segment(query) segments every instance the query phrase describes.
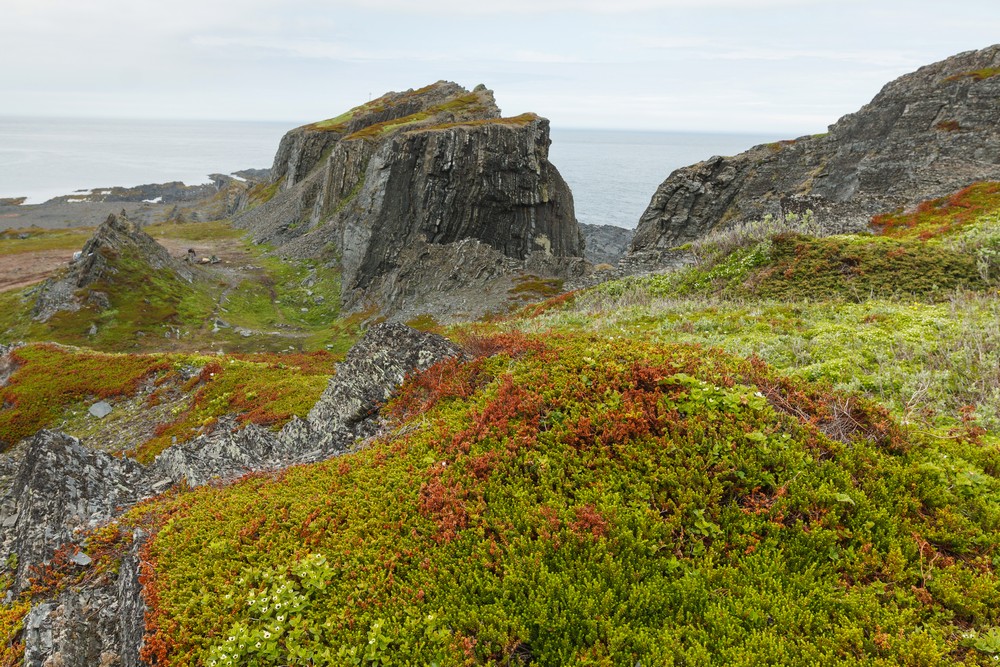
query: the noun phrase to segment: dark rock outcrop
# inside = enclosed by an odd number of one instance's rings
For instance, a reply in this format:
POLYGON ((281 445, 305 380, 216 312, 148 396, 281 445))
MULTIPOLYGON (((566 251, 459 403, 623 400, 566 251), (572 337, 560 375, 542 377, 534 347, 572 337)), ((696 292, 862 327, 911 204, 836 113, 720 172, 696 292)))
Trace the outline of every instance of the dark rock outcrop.
POLYGON ((586 249, 585 254, 587 261, 595 265, 604 264, 615 265, 629 250, 635 231, 613 225, 599 225, 580 223, 580 228, 585 240, 586 249))
MULTIPOLYGON (((191 485, 235 478, 249 472, 278 470, 293 464, 319 461, 344 452, 380 431, 379 408, 409 373, 425 369, 445 358, 463 354, 459 348, 440 336, 419 332, 399 324, 383 324, 373 327, 350 352, 305 420, 294 420, 278 433, 255 427, 234 431, 232 423, 222 424, 211 435, 167 449, 149 466, 88 449, 77 439, 57 432, 41 431, 33 439, 0 456, 0 562, 15 563, 14 592, 25 589, 33 568, 52 558, 56 551, 75 552, 85 530, 115 517, 139 500, 163 491, 182 480, 191 485)), ((58 665, 70 666, 137 665, 144 629, 145 608, 138 579, 140 548, 146 536, 138 530, 116 574, 106 573, 85 584, 67 587, 56 598, 36 603, 25 620, 25 666, 58 665)), ((72 557, 77 568, 91 567, 90 557, 81 552, 72 557)))
POLYGON ((72 542, 77 531, 93 527, 109 519, 147 493, 142 465, 128 459, 121 459, 83 447, 77 439, 58 432, 40 431, 28 444, 13 482, 0 507, 1 548, 5 556, 17 554, 17 567, 13 576, 14 591, 26 588, 32 567, 50 559, 61 545, 72 542))
POLYGON ((833 233, 866 229, 872 215, 950 193, 976 181, 1000 179, 1000 80, 1000 44, 978 51, 970 51, 927 66, 887 84, 868 105, 830 126, 829 133, 759 146, 734 157, 717 157, 674 171, 658 189, 638 225, 632 247, 633 254, 658 252, 698 238, 720 225, 812 210, 818 223, 833 233))
POLYGON ((36 297, 31 317, 44 323, 59 311, 76 311, 86 303, 93 304, 102 309, 109 306, 109 297, 103 289, 112 284, 124 261, 138 262, 144 270, 156 271, 167 270, 188 283, 193 280, 193 270, 171 257, 168 251, 128 218, 123 210, 119 215, 111 214, 86 243, 65 274, 45 281, 35 291, 36 297))
MULTIPOLYGON (((415 293, 425 293, 434 276, 416 277, 403 258, 425 246, 446 246, 471 239, 490 247, 501 257, 523 262, 535 253, 561 258, 583 258, 584 243, 575 218, 570 190, 548 159, 549 121, 531 114, 501 119, 491 91, 481 87, 470 92, 453 83, 440 82, 419 90, 388 94, 337 118, 292 130, 282 141, 270 174, 280 189, 273 198, 236 218, 236 225, 249 229, 258 241, 279 245, 283 254, 300 257, 321 257, 337 261, 343 270, 343 303, 349 309, 359 310, 373 303, 388 315, 404 306, 391 298, 400 271, 407 271, 415 293)), ((499 260, 489 257, 490 268, 499 260)))
POLYGON ((140 529, 133 534, 131 549, 123 556, 116 576, 105 576, 90 586, 69 588, 52 600, 38 604, 31 609, 24 621, 24 667, 49 667, 56 664, 65 667, 141 667, 139 656, 145 630, 145 605, 139 580, 140 550, 147 536, 140 529))

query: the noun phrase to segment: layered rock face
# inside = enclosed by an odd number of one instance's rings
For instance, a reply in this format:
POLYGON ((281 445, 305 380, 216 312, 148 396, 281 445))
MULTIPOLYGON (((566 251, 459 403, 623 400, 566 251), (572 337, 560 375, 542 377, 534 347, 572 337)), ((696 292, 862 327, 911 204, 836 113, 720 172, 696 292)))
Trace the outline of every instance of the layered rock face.
POLYGON ((119 260, 124 257, 139 262, 150 270, 168 270, 189 283, 194 277, 191 269, 169 255, 168 251, 147 234, 122 211, 119 215, 110 215, 87 242, 64 275, 45 281, 38 289, 32 315, 34 319, 44 322, 60 311, 76 311, 86 303, 92 303, 100 307, 108 307, 109 296, 99 288, 113 281, 119 260))
POLYGON ((734 157, 717 157, 674 171, 658 189, 640 220, 632 246, 632 254, 661 252, 702 236, 719 225, 812 209, 818 222, 833 232, 864 230, 873 215, 947 194, 979 180, 1000 180, 1000 44, 982 50, 963 53, 925 67, 889 83, 868 105, 830 126, 828 134, 758 146, 734 157))
MULTIPOLYGON (((237 225, 250 229, 257 240, 279 245, 283 254, 300 257, 336 257, 343 271, 343 303, 349 308, 374 304, 385 312, 404 310, 407 304, 391 299, 403 286, 397 284, 400 271, 409 271, 403 256, 422 246, 447 246, 472 239, 492 251, 483 271, 506 266, 506 259, 522 261, 537 253, 555 258, 583 258, 584 243, 575 218, 571 193, 556 169, 548 161, 549 121, 531 114, 502 119, 490 91, 482 87, 470 92, 453 83, 441 82, 420 90, 391 93, 336 118, 293 130, 283 139, 270 174, 279 190, 272 200, 237 217, 237 225)), ((411 296, 428 293, 436 275, 412 284, 411 296)))

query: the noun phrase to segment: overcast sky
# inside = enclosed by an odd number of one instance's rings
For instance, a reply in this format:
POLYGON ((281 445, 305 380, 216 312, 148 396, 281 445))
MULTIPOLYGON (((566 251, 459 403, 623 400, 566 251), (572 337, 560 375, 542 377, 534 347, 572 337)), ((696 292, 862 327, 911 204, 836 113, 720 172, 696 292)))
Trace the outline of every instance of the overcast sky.
POLYGON ((418 87, 443 78, 470 88, 481 82, 492 88, 505 115, 535 110, 559 127, 814 133, 867 102, 888 80, 957 52, 985 47, 1000 40, 1000 13, 995 0, 835 0, 238 0, 2 0, 3 20, 0 24, 0 115, 25 115, 309 121, 330 117, 383 92, 418 87))

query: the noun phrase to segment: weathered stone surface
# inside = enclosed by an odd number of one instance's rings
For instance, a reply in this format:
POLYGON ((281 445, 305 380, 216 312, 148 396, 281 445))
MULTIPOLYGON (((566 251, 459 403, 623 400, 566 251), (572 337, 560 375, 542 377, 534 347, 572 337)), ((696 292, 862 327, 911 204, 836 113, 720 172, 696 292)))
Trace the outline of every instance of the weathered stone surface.
POLYGON ((818 222, 832 233, 866 229, 872 215, 947 194, 979 180, 1000 180, 1000 76, 981 78, 975 72, 1000 66, 1000 44, 982 50, 963 53, 917 70, 886 85, 868 105, 830 126, 828 134, 758 146, 735 157, 717 157, 674 171, 658 189, 640 220, 632 246, 633 253, 668 249, 700 237, 719 225, 812 209, 818 222))
POLYGON ((112 406, 106 401, 99 401, 88 408, 88 413, 97 418, 103 418, 109 415, 113 410, 112 406))
MULTIPOLYGON (((462 356, 461 349, 441 336, 421 332, 399 323, 383 323, 375 326, 352 348, 344 362, 338 364, 336 374, 305 420, 306 429, 312 436, 305 439, 313 441, 321 448, 343 448, 357 438, 374 436, 379 424, 377 417, 378 409, 410 373, 423 371, 444 358, 462 356)), ((300 428, 292 427, 282 434, 292 441, 300 440, 302 436, 290 437, 292 433, 302 432, 300 428)))
POLYGON ((374 302, 387 315, 393 314, 394 301, 386 299, 386 277, 405 270, 411 281, 430 283, 436 276, 418 276, 406 265, 407 253, 423 244, 446 246, 471 238, 518 262, 538 252, 557 257, 583 257, 584 242, 576 222, 570 190, 548 159, 549 122, 532 114, 502 119, 491 92, 482 87, 470 92, 452 83, 440 82, 419 91, 392 93, 353 110, 350 117, 337 123, 328 121, 292 130, 281 143, 271 175, 283 188, 273 199, 237 217, 236 224, 249 229, 258 241, 279 245, 283 254, 299 257, 319 257, 337 262, 343 270, 343 303, 348 310, 359 310, 374 302))
POLYGON ((585 240, 585 257, 587 261, 595 265, 604 264, 616 265, 619 261, 629 250, 634 234, 634 230, 611 225, 599 225, 580 223, 580 228, 585 240))
MULTIPOLYGON (((211 435, 167 449, 149 466, 89 449, 72 436, 44 430, 14 450, 0 455, 0 562, 17 555, 13 592, 26 588, 32 568, 45 562, 61 547, 78 543, 82 532, 116 516, 140 499, 164 491, 181 479, 192 485, 234 478, 249 472, 276 470, 295 464, 321 460, 346 451, 378 432, 380 425, 379 408, 409 373, 425 369, 444 358, 463 354, 459 348, 440 336, 419 332, 403 325, 387 323, 374 326, 351 351, 306 419, 295 420, 277 434, 254 426, 237 430, 233 419, 220 424, 211 435)), ((43 666, 139 665, 145 608, 138 579, 139 551, 145 535, 135 534, 131 553, 125 557, 116 577, 109 574, 86 585, 65 590, 56 599, 39 602, 25 619, 25 665, 43 666)), ((89 557, 83 552, 69 558, 78 568, 90 567, 89 557)))
POLYGON ((0 502, 0 558, 6 559, 12 554, 17 554, 17 567, 14 573, 14 588, 16 592, 26 587, 31 567, 50 559, 60 545, 73 541, 76 533, 111 518, 146 494, 142 465, 126 458, 118 458, 86 448, 76 439, 61 433, 42 430, 29 442, 9 490, 0 502))
POLYGON ((29 613, 24 623, 25 667, 50 667, 55 664, 65 667, 140 667, 139 655, 144 632, 145 606, 139 581, 139 551, 147 536, 136 530, 130 551, 124 555, 116 577, 107 577, 88 587, 71 587, 54 600, 36 605, 29 613))
POLYGON ((20 345, 18 344, 10 344, 6 345, 0 344, 0 388, 5 387, 12 374, 16 371, 18 366, 15 360, 10 353, 20 345))
POLYGON ((123 210, 119 215, 110 215, 83 247, 79 257, 71 265, 64 275, 46 280, 32 293, 36 294, 32 317, 44 323, 59 311, 76 311, 86 303, 92 303, 103 309, 109 306, 108 296, 95 287, 112 281, 117 271, 116 264, 121 256, 128 256, 144 263, 152 271, 166 270, 174 272, 179 278, 188 281, 194 280, 192 269, 171 257, 168 251, 128 218, 123 210))

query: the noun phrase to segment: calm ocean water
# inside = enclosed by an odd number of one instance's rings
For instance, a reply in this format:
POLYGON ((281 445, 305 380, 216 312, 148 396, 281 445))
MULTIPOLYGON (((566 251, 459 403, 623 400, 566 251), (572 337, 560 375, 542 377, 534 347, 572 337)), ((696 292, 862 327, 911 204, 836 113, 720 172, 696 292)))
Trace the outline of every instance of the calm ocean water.
MULTIPOLYGON (((269 167, 282 135, 298 123, 4 118, 0 116, 0 197, 28 196, 31 204, 82 189, 175 181, 191 184, 207 182, 209 173, 228 173, 246 168, 269 167)), ((573 189, 577 215, 581 222, 634 227, 654 191, 673 169, 716 155, 732 155, 756 144, 781 138, 769 135, 553 129, 550 158, 573 189)))
POLYGON ((656 189, 674 169, 704 160, 715 155, 734 155, 755 145, 787 138, 773 135, 599 130, 566 130, 552 129, 551 134, 550 161, 556 166, 572 190, 577 217, 581 223, 608 224, 629 228, 634 228, 656 189))

